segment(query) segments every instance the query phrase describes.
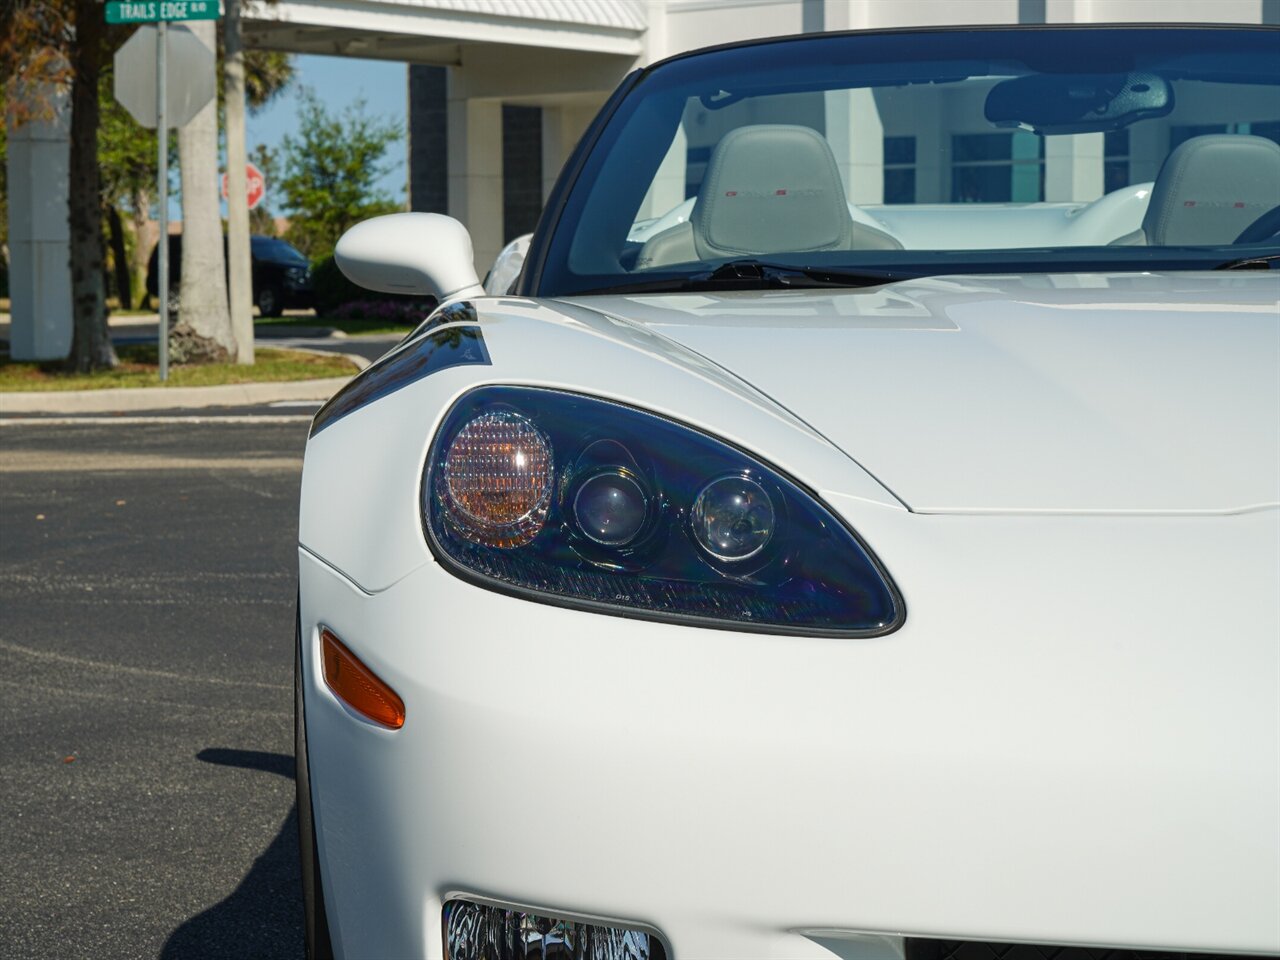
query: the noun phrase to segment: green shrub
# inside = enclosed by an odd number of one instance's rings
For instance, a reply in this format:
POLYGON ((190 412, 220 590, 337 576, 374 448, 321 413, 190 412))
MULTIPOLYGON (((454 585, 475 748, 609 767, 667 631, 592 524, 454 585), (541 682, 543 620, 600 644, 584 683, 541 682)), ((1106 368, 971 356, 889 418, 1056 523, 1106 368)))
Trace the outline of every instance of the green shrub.
POLYGON ((329 255, 317 261, 312 268, 312 280, 316 311, 319 316, 330 315, 343 305, 351 302, 368 299, 369 292, 359 287, 347 279, 340 271, 333 256, 329 255))
POLYGON ((434 309, 435 301, 429 297, 395 294, 379 294, 357 286, 342 274, 331 254, 317 261, 312 269, 313 292, 317 316, 341 319, 374 319, 389 322, 415 323, 434 309))

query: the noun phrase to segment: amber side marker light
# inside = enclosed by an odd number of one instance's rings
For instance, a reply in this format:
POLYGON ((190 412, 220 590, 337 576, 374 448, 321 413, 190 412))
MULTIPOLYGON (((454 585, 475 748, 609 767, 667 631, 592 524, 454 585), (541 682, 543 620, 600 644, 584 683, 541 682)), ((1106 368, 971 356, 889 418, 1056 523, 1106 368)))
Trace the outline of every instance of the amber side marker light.
POLYGON ((367 667, 327 628, 321 628, 321 649, 324 680, 336 696, 363 716, 379 724, 394 729, 402 728, 405 718, 405 707, 399 696, 367 667))

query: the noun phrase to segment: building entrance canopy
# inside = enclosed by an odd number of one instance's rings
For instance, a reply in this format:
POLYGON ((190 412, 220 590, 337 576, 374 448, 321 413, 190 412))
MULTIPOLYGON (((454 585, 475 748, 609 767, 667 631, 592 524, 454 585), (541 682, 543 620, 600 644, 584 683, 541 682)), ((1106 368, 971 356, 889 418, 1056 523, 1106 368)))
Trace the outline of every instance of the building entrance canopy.
POLYGON ((338 0, 284 0, 276 5, 258 4, 246 11, 245 26, 247 41, 256 45, 313 54, 343 55, 445 65, 465 65, 464 53, 471 48, 494 45, 588 52, 635 58, 643 53, 647 20, 645 4, 639 0, 383 0, 338 0))

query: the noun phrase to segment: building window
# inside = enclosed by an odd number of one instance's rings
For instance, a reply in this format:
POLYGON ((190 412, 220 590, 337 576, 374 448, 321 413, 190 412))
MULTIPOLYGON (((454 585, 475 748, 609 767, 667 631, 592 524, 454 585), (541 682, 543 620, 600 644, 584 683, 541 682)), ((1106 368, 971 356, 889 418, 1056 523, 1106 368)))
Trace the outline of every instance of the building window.
POLYGON ((1014 202, 1023 203, 1040 201, 1044 194, 1043 138, 1023 130, 1009 133, 977 134, 957 134, 952 137, 951 202, 1014 202))
POLYGON ((1104 141, 1104 193, 1109 193, 1115 190, 1128 186, 1130 182, 1129 160, 1130 156, 1130 137, 1128 128, 1105 133, 1104 141))
POLYGON ((893 136, 883 138, 883 202, 887 204, 907 204, 914 203, 916 199, 915 179, 916 171, 916 138, 912 136, 893 136))
POLYGON ((538 107, 502 104, 503 162, 503 244, 534 230, 542 209, 542 110, 538 107))
POLYGON ((1257 122, 1241 125, 1249 128, 1247 132, 1253 135, 1263 137, 1272 141, 1280 145, 1280 121, 1270 121, 1266 122, 1257 122))

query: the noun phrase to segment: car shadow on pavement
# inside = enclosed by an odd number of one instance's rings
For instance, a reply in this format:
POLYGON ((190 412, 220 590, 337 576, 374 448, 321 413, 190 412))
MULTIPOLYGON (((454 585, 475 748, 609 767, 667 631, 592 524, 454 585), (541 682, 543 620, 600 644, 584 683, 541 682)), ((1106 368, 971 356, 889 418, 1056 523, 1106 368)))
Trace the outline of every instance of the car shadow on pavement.
MULTIPOLYGON (((233 892, 224 900, 184 922, 170 935, 161 953, 162 960, 222 960, 229 957, 255 958, 299 958, 303 951, 303 918, 297 835, 297 808, 294 804, 274 839, 258 858, 233 892)), ((209 748, 197 754, 199 761, 273 773, 293 779, 295 758, 288 755, 248 750, 209 748)))

